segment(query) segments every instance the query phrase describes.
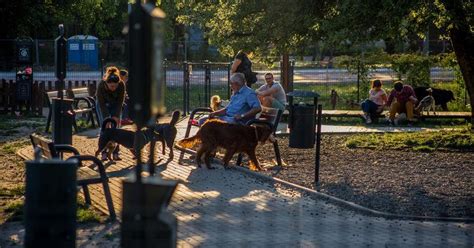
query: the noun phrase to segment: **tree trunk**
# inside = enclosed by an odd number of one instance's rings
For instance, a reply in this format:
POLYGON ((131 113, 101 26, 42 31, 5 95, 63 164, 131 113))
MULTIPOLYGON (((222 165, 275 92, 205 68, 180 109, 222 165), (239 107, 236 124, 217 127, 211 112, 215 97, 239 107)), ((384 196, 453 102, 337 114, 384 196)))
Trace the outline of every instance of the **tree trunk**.
POLYGON ((286 93, 288 93, 290 88, 292 89, 292 88, 289 84, 289 55, 288 53, 284 53, 282 56, 281 73, 280 77, 281 77, 280 82, 286 93))
POLYGON ((474 44, 474 36, 469 27, 465 11, 457 1, 443 1, 446 9, 453 17, 453 26, 450 31, 450 36, 456 56, 458 63, 459 64, 470 100, 471 110, 471 128, 474 132, 474 47, 471 45, 474 44))

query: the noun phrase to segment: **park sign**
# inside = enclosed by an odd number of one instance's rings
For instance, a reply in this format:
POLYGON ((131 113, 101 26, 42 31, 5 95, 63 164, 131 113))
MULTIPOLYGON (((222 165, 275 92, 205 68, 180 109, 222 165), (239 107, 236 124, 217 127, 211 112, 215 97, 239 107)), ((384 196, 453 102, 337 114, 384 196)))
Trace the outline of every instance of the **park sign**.
POLYGON ((139 3, 132 6, 129 22, 129 41, 130 46, 129 57, 129 81, 127 84, 127 92, 130 98, 130 115, 133 121, 139 126, 143 126, 149 123, 154 123, 156 117, 165 112, 164 103, 164 95, 165 85, 162 68, 163 58, 163 28, 165 13, 153 4, 149 2, 147 3, 139 3))

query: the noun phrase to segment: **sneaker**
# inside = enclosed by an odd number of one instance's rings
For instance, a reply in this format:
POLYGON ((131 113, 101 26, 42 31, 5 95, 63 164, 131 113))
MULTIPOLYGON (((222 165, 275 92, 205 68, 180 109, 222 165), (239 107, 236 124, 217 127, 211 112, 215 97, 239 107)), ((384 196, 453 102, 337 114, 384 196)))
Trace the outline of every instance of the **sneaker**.
POLYGON ((372 122, 372 120, 370 116, 367 116, 366 120, 366 124, 371 124, 372 122))
POLYGON ((122 160, 118 153, 114 153, 113 155, 113 159, 114 161, 118 161, 122 160))
POLYGON ((361 114, 361 116, 366 122, 367 120, 368 115, 366 113, 362 113, 364 114, 361 114))

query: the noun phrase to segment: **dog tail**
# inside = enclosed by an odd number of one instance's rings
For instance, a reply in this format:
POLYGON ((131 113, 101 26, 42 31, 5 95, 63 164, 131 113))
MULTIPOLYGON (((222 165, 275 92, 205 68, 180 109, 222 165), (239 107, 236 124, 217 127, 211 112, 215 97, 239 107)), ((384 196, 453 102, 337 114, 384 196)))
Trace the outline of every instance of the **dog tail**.
POLYGON ((106 126, 108 123, 112 123, 112 128, 117 128, 117 124, 118 125, 116 121, 112 118, 109 117, 105 119, 104 118, 101 128, 102 131, 105 130, 106 126))
POLYGON ((172 126, 175 126, 176 125, 178 121, 180 116, 180 112, 177 110, 172 113, 172 118, 169 124, 172 126))
POLYGON ((195 135, 195 136, 187 138, 184 139, 177 142, 178 145, 184 148, 191 148, 201 143, 201 140, 199 136, 197 135, 195 135))

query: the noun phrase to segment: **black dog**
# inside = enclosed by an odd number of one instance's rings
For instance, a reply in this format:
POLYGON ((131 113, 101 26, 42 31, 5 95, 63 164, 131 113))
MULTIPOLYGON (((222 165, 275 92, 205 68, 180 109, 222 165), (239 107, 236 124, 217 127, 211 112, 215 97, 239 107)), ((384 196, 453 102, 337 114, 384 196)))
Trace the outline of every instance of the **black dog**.
MULTIPOLYGON (((111 148, 115 147, 114 143, 119 144, 127 148, 131 151, 134 156, 136 156, 135 150, 141 150, 145 145, 151 141, 156 140, 155 133, 152 128, 144 128, 136 132, 128 130, 120 129, 116 128, 115 120, 111 118, 106 118, 103 122, 99 139, 98 144, 98 148, 95 154, 97 156, 108 147, 110 153, 111 148), (112 128, 106 128, 107 123, 112 123, 112 128), (137 135, 136 144, 135 141, 135 136, 137 132, 141 135, 137 135)), ((109 158, 111 160, 110 155, 109 158)))
MULTIPOLYGON (((452 100, 456 100, 455 99, 453 92, 449 90, 438 89, 436 88, 431 88, 432 90, 432 95, 434 99, 436 105, 441 105, 441 106, 444 111, 448 111, 447 103, 452 100)), ((428 95, 427 89, 430 87, 416 87, 415 89, 414 87, 415 94, 419 100, 423 99, 424 97, 428 95)))
POLYGON ((169 147, 170 151, 170 158, 172 159, 174 155, 173 148, 177 132, 175 125, 179 119, 180 115, 179 110, 172 113, 172 119, 170 123, 162 124, 154 124, 137 131, 137 132, 121 129, 117 129, 117 123, 111 118, 106 118, 103 122, 98 143, 98 149, 94 155, 97 156, 108 147, 109 151, 108 157, 111 161, 110 154, 115 148, 115 144, 119 144, 129 149, 136 158, 136 150, 141 150, 144 146, 150 142, 152 142, 154 147, 156 141, 162 141, 163 153, 165 155, 165 145, 169 147), (107 123, 112 123, 112 128, 106 128, 107 123), (135 135, 137 136, 135 142, 135 135))
POLYGON ((178 121, 180 116, 180 112, 175 110, 172 114, 172 118, 170 122, 171 123, 160 124, 156 124, 149 127, 152 128, 154 132, 158 134, 156 137, 156 141, 160 141, 162 144, 162 148, 163 156, 165 153, 165 145, 166 147, 167 145, 170 150, 170 159, 174 159, 174 151, 173 153, 174 142, 177 134, 177 130, 175 126, 178 121))

